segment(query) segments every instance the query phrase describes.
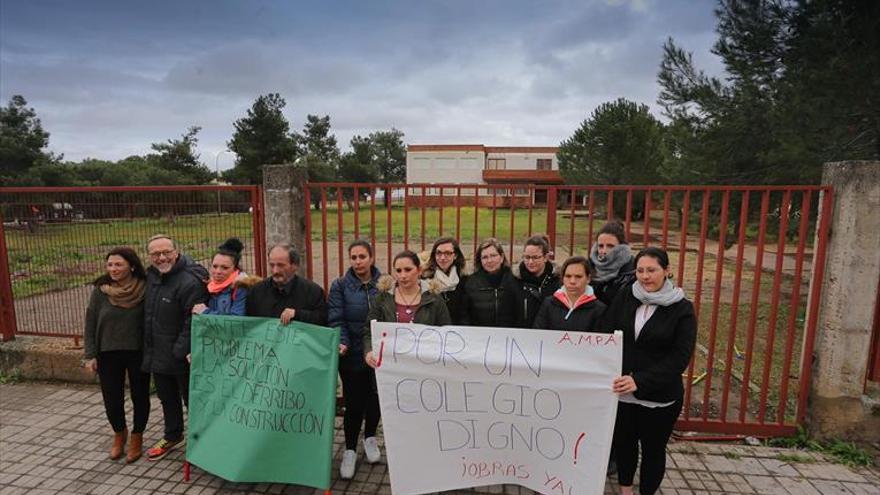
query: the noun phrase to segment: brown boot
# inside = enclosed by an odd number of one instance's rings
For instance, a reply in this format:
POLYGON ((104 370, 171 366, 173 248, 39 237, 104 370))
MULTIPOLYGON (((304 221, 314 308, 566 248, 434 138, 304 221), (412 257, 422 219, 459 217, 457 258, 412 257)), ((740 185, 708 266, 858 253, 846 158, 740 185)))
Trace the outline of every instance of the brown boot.
POLYGON ((130 463, 134 462, 140 458, 142 454, 143 442, 143 433, 132 433, 128 447, 126 459, 126 463, 130 463))
POLYGON ((115 432, 113 444, 111 448, 109 457, 113 460, 117 460, 122 456, 129 430, 125 429, 119 432, 115 432))

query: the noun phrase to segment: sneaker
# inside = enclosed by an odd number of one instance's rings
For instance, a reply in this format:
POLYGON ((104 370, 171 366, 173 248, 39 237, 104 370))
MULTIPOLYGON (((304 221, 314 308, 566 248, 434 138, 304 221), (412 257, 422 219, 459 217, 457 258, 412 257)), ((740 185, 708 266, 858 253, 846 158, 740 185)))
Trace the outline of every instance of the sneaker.
POLYGON ((373 464, 379 462, 381 459, 381 452, 378 445, 377 439, 374 437, 368 437, 363 439, 363 445, 367 462, 373 464))
POLYGON ((181 445, 186 441, 183 439, 176 441, 170 441, 162 439, 147 451, 148 460, 153 461, 159 460, 166 456, 171 450, 177 446, 181 445))
POLYGON ((352 479, 354 475, 356 465, 357 453, 353 450, 345 450, 343 455, 342 462, 340 468, 340 475, 342 479, 352 479))

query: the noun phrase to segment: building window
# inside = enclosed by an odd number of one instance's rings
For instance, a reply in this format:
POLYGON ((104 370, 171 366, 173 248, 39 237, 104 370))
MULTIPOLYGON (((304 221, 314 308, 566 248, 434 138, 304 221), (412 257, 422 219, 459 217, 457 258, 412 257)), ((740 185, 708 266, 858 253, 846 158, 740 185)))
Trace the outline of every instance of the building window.
POLYGON ((552 168, 552 159, 537 159, 537 170, 551 170, 552 168))
POLYGON ((487 161, 487 170, 502 170, 506 169, 506 159, 502 158, 489 158, 487 161))

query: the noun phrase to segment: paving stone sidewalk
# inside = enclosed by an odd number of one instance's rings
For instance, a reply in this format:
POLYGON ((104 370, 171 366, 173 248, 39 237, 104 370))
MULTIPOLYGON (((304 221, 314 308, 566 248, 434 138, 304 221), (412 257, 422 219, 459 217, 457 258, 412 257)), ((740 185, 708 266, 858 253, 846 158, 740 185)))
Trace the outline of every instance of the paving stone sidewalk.
MULTIPOLYGON (((106 458, 111 434, 105 418, 100 391, 96 386, 20 383, 0 385, 0 494, 136 494, 145 493, 200 494, 230 493, 309 494, 321 495, 324 491, 292 485, 230 483, 194 467, 189 484, 182 481, 183 450, 177 450, 159 462, 141 460, 130 465, 106 458)), ((670 444, 667 475, 659 493, 669 494, 880 494, 880 472, 876 469, 852 469, 829 462, 820 455, 784 449, 690 442, 670 444)), ((384 462, 371 466, 361 460, 354 480, 338 480, 338 467, 342 451, 341 421, 338 417, 334 449, 334 475, 332 489, 333 494, 391 494, 389 478, 384 462)), ((151 444, 161 436, 161 411, 158 400, 154 397, 150 425, 145 435, 145 443, 151 444)), ((519 487, 504 485, 454 493, 488 493, 526 495, 534 492, 519 487)), ((605 494, 617 494, 614 481, 608 480, 605 494)))

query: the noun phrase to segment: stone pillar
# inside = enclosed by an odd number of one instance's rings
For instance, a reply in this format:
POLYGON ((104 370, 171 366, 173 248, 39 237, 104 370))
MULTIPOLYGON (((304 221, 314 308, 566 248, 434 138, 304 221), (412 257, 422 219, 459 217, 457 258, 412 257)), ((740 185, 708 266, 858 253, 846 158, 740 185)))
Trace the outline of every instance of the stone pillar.
POLYGON ((824 164, 822 183, 833 186, 833 205, 815 341, 813 370, 808 414, 810 432, 819 437, 856 438, 875 441, 880 439, 880 403, 876 399, 876 390, 866 389, 866 378, 880 271, 880 161, 851 161, 824 164))
POLYGON ((263 201, 265 217, 265 230, 267 254, 273 245, 281 243, 290 243, 296 247, 305 265, 305 249, 307 237, 305 220, 308 209, 304 199, 304 185, 308 179, 307 167, 292 164, 268 165, 263 167, 263 201))

